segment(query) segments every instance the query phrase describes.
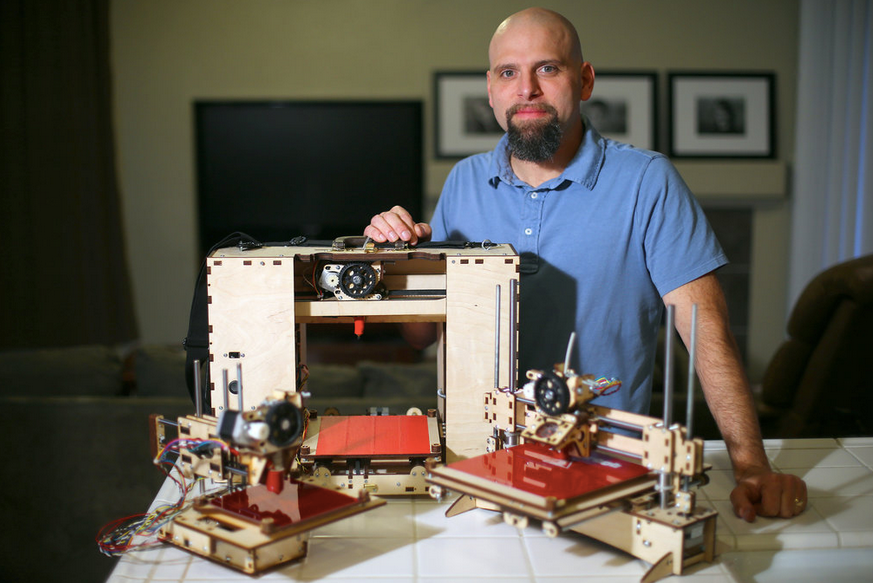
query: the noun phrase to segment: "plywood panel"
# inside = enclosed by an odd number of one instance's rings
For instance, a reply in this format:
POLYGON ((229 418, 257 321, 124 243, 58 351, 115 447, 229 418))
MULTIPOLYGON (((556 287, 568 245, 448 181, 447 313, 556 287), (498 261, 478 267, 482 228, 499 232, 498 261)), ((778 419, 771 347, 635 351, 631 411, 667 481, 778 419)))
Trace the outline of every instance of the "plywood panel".
MULTIPOLYGON (((295 390, 294 268, 291 258, 253 258, 223 257, 208 260, 210 347, 212 358, 209 374, 213 384, 212 402, 215 409, 223 405, 222 369, 228 369, 231 380, 235 379, 237 362, 242 364, 245 408, 251 408, 270 396, 274 389, 295 390)), ((230 399, 230 408, 237 409, 236 397, 230 399)))
POLYGON ((517 355, 510 356, 510 330, 517 330, 517 326, 510 326, 510 290, 517 280, 517 256, 483 255, 479 257, 447 257, 446 351, 446 444, 448 461, 485 453, 485 440, 490 434, 490 427, 483 416, 483 395, 495 387, 495 334, 497 302, 496 286, 500 285, 499 385, 504 388, 509 384, 510 368, 517 369, 517 355))

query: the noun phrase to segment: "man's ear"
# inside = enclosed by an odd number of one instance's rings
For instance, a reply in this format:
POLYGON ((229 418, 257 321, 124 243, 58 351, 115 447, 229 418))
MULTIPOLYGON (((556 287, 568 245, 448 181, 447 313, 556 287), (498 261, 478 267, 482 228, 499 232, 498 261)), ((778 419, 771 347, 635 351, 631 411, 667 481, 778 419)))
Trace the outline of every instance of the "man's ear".
POLYGON ((595 80, 595 74, 594 69, 590 62, 586 61, 582 63, 581 69, 582 77, 581 100, 586 101, 591 97, 595 80))
POLYGON ((491 94, 491 73, 489 69, 486 73, 486 83, 488 96, 489 106, 494 107, 493 104, 491 94))

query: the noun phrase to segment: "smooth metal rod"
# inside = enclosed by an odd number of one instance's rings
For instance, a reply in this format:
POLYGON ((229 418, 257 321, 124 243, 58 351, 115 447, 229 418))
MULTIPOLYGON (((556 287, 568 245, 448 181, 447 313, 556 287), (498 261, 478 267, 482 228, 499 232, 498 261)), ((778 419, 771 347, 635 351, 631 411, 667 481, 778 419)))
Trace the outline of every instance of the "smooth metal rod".
POLYGON ((600 451, 621 455, 629 458, 636 459, 642 459, 642 455, 632 453, 602 445, 603 444, 598 444, 596 448, 600 451))
POLYGON ((193 363, 194 388, 195 396, 195 417, 201 418, 203 413, 202 408, 202 392, 200 372, 200 360, 194 360, 193 363))
POLYGON ((500 321, 501 299, 501 287, 499 284, 495 286, 496 291, 495 304, 495 323, 494 327, 495 331, 494 358, 494 389, 500 389, 499 379, 500 357, 500 321))
POLYGON ((241 363, 238 362, 236 365, 237 381, 238 403, 238 408, 241 413, 244 409, 243 408, 243 391, 242 372, 242 368, 241 363))
POLYGON ((602 429, 607 429, 610 427, 636 432, 641 434, 643 431, 643 427, 632 423, 599 417, 597 422, 602 429))
POLYGON ((229 394, 228 373, 227 369, 223 369, 222 372, 223 389, 224 405, 224 410, 229 410, 229 394))
POLYGON ((509 365, 509 389, 513 391, 517 390, 517 336, 518 332, 517 309, 518 304, 517 291, 518 280, 510 280, 510 297, 509 316, 510 320, 509 333, 509 355, 508 359, 509 365))

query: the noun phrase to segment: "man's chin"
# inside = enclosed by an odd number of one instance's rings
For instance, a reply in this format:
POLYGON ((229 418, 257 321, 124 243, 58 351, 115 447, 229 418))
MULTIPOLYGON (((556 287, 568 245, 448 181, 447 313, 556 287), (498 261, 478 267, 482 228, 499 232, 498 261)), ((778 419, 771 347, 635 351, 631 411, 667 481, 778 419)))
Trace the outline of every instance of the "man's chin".
POLYGON ((522 160, 534 162, 542 162, 552 159, 560 146, 563 133, 558 125, 547 119, 544 123, 538 120, 530 122, 516 123, 510 119, 508 135, 509 139, 509 146, 514 156, 522 160))
POLYGON ((551 120, 547 118, 540 119, 525 119, 523 120, 511 119, 508 125, 508 130, 514 131, 523 136, 532 136, 541 133, 546 126, 548 126, 551 120))

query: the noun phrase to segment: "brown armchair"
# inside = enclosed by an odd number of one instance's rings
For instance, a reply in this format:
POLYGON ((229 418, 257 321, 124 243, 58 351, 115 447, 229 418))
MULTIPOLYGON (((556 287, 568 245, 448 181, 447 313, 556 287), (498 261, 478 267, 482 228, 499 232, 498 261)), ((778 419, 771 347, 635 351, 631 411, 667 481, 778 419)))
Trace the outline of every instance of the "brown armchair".
POLYGON ((787 324, 788 338, 778 349, 765 372, 759 397, 759 410, 764 437, 836 437, 873 435, 873 255, 868 255, 830 267, 813 279, 798 299, 787 324))

